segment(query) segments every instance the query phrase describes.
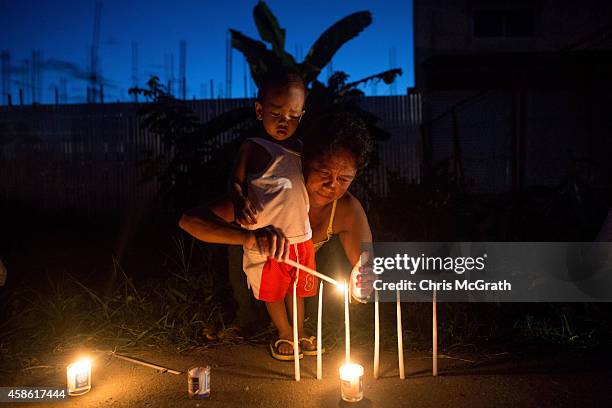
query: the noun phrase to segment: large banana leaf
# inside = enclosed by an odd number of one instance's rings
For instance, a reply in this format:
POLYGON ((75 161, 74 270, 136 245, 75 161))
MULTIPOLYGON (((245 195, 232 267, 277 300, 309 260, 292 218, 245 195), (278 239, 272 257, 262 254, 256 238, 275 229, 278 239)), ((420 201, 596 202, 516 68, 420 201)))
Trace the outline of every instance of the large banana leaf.
POLYGON ((310 49, 304 61, 300 66, 300 70, 306 83, 310 83, 317 77, 319 73, 331 60, 333 56, 342 45, 358 35, 362 31, 372 22, 371 12, 367 11, 360 11, 352 14, 336 22, 321 35, 310 49))
POLYGON ((282 58, 284 53, 285 37, 285 30, 281 28, 276 18, 268 7, 263 1, 259 1, 253 11, 254 20, 261 38, 265 41, 271 44, 276 55, 280 58, 282 58))
POLYGON ((232 47, 235 48, 242 53, 247 60, 250 67, 252 78, 259 87, 264 74, 274 65, 280 64, 281 60, 260 41, 255 40, 247 36, 236 30, 230 29, 232 40, 232 47))

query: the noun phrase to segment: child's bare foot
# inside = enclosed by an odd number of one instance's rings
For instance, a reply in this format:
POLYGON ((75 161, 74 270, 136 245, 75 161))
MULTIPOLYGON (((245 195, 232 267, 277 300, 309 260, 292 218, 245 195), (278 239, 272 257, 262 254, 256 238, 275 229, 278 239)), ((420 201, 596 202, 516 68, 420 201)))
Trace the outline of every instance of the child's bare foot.
MULTIPOLYGON (((285 361, 290 361, 294 360, 294 344, 292 334, 282 333, 277 340, 270 343, 270 351, 273 357, 278 360, 285 361)), ((303 354, 299 350, 299 359, 303 358, 303 354)))
MULTIPOLYGON (((300 337, 299 340, 300 349, 301 349, 304 355, 316 355, 317 353, 317 340, 315 336, 312 336, 308 337, 300 337)), ((322 354, 325 350, 322 346, 322 354)))
POLYGON ((292 344, 293 340, 293 334, 292 332, 286 333, 280 333, 279 331, 279 339, 282 339, 290 341, 291 343, 283 342, 279 343, 278 348, 277 346, 278 352, 279 354, 286 355, 293 355, 294 352, 292 344))

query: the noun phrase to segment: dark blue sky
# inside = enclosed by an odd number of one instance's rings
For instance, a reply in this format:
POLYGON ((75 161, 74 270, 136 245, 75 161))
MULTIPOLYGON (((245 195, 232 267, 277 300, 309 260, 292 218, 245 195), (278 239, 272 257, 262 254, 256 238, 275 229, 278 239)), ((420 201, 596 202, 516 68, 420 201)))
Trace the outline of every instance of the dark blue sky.
MULTIPOLYGON (((220 83, 225 87, 225 46, 227 29, 232 28, 259 39, 252 17, 255 0, 214 1, 204 0, 148 1, 102 0, 99 56, 102 74, 106 80, 105 97, 107 101, 128 100, 127 89, 131 86, 132 64, 131 42, 137 41, 139 49, 139 77, 142 84, 151 74, 157 74, 165 82, 170 55, 173 54, 175 78, 179 72, 179 40, 187 41, 186 73, 188 97, 210 95, 209 80, 214 79, 215 97, 220 83)), ((373 13, 373 23, 356 38, 345 45, 334 57, 333 69, 348 72, 351 81, 388 69, 390 65, 390 49, 395 48, 397 65, 405 71, 396 84, 397 93, 405 93, 407 87, 413 85, 414 79, 413 69, 412 0, 312 0, 301 2, 269 0, 268 5, 286 30, 286 49, 295 55, 296 46, 301 45, 304 56, 322 32, 336 21, 355 11, 368 10, 373 13)), ((88 48, 92 40, 95 0, 0 0, 0 24, 3 32, 0 38, 0 49, 10 51, 13 70, 11 90, 15 102, 22 61, 31 58, 33 49, 42 50, 42 61, 56 60, 55 67, 64 67, 62 72, 49 69, 43 71, 42 102, 48 103, 53 100, 53 88, 58 85, 60 76, 67 77, 67 91, 71 104, 85 100, 86 82, 78 77, 86 71, 88 48), (62 64, 56 61, 70 62, 75 65, 62 64)), ((244 97, 243 71, 244 67, 242 55, 234 50, 232 97, 244 97)), ((381 83, 375 88, 378 95, 389 94, 389 87, 381 83)), ((371 95, 375 90, 370 85, 362 90, 371 95)), ((325 69, 319 78, 325 80, 328 74, 325 69)))

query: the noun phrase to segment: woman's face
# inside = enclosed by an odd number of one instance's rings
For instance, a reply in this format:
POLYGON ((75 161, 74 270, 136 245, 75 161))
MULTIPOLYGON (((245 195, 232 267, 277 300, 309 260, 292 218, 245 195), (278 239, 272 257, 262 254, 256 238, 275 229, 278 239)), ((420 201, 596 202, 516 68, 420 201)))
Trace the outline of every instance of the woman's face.
POLYGON ((310 205, 314 207, 327 205, 333 201, 338 199, 347 191, 355 177, 357 170, 355 158, 348 150, 341 150, 340 151, 313 159, 305 168, 306 187, 309 195, 310 205))

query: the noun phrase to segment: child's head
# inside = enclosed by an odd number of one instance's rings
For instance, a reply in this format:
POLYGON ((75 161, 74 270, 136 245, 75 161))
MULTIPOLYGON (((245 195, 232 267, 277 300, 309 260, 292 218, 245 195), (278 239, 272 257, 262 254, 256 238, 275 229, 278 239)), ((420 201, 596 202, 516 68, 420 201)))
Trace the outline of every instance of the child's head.
POLYGON ((266 131, 270 136, 277 140, 284 140, 292 136, 296 130, 300 120, 304 112, 304 106, 306 94, 306 87, 301 77, 296 73, 287 68, 283 67, 269 71, 262 80, 262 84, 259 90, 258 97, 255 103, 255 108, 257 119, 261 120, 266 131))

